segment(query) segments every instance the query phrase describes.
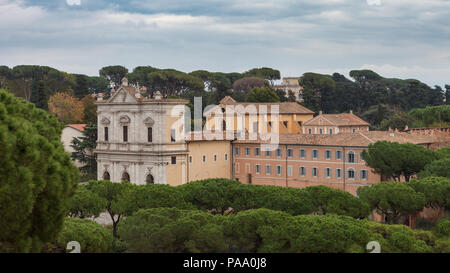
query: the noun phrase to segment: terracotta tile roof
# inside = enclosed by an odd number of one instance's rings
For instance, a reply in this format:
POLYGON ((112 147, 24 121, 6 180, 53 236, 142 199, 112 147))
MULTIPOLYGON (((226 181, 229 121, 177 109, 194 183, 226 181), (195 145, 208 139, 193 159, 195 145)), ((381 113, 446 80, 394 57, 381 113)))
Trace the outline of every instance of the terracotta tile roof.
POLYGON ((220 99, 220 104, 233 103, 237 102, 233 99, 233 98, 229 96, 225 96, 221 101, 220 99))
POLYGON ((363 125, 366 126, 370 125, 370 124, 352 113, 342 113, 340 114, 321 114, 317 116, 309 121, 305 122, 304 126, 311 126, 324 125, 323 121, 324 122, 325 122, 332 125, 339 126, 359 126, 363 125))
MULTIPOLYGON (((367 132, 349 133, 344 133, 332 135, 320 135, 298 134, 279 134, 279 144, 293 144, 306 145, 329 146, 365 147, 378 141, 386 141, 402 143, 424 144, 438 142, 437 138, 431 136, 417 135, 399 132, 379 131, 371 131, 367 132)), ((257 143, 269 143, 271 140, 264 141, 259 138, 256 140, 249 140, 247 136, 245 140, 236 140, 232 143, 257 143)))
MULTIPOLYGON (((301 105, 296 102, 283 102, 261 103, 240 102, 236 102, 235 100, 228 96, 225 96, 220 102, 221 106, 232 105, 241 105, 245 107, 249 105, 255 105, 258 110, 258 106, 263 105, 271 106, 274 105, 278 105, 279 107, 279 113, 282 114, 313 114, 314 112, 301 105)), ((268 107, 267 111, 270 111, 270 108, 268 107)))
POLYGON ((231 141, 235 139, 235 133, 233 132, 224 132, 216 133, 196 132, 189 132, 191 133, 185 135, 185 139, 187 142, 204 141, 212 141, 214 140, 219 141, 226 140, 231 141))
POLYGON ((86 124, 68 124, 65 126, 70 127, 77 130, 81 132, 83 132, 85 127, 86 127, 86 124))

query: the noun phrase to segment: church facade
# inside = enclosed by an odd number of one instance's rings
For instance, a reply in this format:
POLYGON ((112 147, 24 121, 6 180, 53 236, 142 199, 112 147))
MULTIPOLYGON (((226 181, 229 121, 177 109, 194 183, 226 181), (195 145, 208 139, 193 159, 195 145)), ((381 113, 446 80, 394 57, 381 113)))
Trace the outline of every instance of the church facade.
POLYGON ((158 182, 166 184, 172 184, 185 183, 186 164, 187 146, 182 134, 183 127, 178 130, 171 129, 171 125, 184 119, 184 107, 189 101, 177 99, 165 99, 157 92, 153 98, 144 98, 141 94, 142 89, 128 85, 127 79, 123 79, 122 85, 116 90, 111 90, 111 97, 105 101, 102 97, 97 98, 98 128, 98 138, 96 151, 98 168, 98 179, 105 179, 117 182, 127 180, 137 184, 153 183, 158 182))

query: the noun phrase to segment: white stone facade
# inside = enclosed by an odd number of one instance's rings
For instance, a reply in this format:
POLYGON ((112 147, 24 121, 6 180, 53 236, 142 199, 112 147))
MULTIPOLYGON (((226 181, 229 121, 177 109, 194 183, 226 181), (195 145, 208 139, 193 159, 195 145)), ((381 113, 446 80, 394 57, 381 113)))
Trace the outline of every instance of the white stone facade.
POLYGON ((139 87, 128 86, 128 82, 124 79, 121 85, 117 90, 113 90, 110 98, 106 102, 101 98, 97 100, 98 126, 98 137, 96 150, 98 169, 98 180, 107 179, 116 183, 126 179, 135 184, 143 184, 150 182, 161 184, 167 184, 167 167, 171 162, 171 158, 175 156, 178 164, 183 165, 187 151, 186 144, 181 136, 183 128, 176 132, 177 136, 176 141, 172 141, 170 128, 175 120, 184 122, 184 106, 188 102, 183 100, 165 100, 157 96, 153 99, 143 97, 140 93, 139 87), (151 141, 149 137, 149 128, 151 128, 151 141), (179 112, 174 116, 174 112, 177 108, 179 112))

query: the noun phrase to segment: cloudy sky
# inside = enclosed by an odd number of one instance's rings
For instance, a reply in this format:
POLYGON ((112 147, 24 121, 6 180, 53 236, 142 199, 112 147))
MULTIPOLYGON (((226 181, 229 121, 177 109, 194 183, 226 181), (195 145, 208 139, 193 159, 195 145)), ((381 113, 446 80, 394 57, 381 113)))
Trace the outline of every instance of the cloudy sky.
POLYGON ((131 70, 138 65, 149 65, 161 68, 173 68, 188 72, 199 69, 227 72, 242 72, 251 68, 266 66, 280 69, 282 76, 299 76, 308 71, 323 73, 341 72, 347 75, 351 69, 371 69, 386 77, 417 78, 431 85, 450 84, 450 0, 188 0, 154 0, 148 1, 126 0, 0 0, 0 65, 38 64, 51 66, 67 72, 97 75, 100 68, 109 65, 121 64, 131 70))

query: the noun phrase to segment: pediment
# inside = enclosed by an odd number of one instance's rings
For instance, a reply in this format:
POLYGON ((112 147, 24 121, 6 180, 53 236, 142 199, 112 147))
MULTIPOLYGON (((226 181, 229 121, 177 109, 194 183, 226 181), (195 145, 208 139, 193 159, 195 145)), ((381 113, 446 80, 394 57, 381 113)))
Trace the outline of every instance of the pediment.
POLYGON ((110 119, 106 118, 108 117, 103 117, 101 120, 101 124, 105 125, 109 125, 110 123, 110 119))
POLYGON ((305 123, 304 125, 311 126, 324 126, 322 125, 332 126, 335 124, 331 122, 327 119, 322 116, 318 116, 313 119, 305 123))
POLYGON ((120 117, 119 120, 120 124, 127 124, 131 122, 131 119, 126 115, 124 115, 120 117))
POLYGON ((151 117, 147 117, 144 121, 144 125, 145 124, 148 126, 153 126, 155 122, 154 121, 151 117))
MULTIPOLYGON (((107 103, 132 103, 137 102, 136 98, 130 94, 130 93, 127 89, 122 86, 108 99, 107 103)), ((126 87, 129 88, 131 87, 126 87)))

